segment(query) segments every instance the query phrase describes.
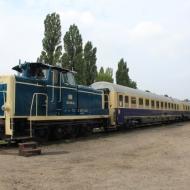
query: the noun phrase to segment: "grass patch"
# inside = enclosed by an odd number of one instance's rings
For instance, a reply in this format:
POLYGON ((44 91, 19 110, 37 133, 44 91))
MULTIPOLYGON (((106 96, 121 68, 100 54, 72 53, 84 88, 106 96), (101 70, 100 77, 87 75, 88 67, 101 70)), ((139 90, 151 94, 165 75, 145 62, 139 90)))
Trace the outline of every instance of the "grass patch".
POLYGON ((0 145, 7 144, 7 142, 2 140, 0 140, 0 145))

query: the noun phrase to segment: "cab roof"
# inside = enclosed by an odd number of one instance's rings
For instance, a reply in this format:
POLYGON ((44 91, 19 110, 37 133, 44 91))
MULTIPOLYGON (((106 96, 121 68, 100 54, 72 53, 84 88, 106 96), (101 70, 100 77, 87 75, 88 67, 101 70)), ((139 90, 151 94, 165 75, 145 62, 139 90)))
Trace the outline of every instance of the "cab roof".
POLYGON ((62 68, 58 66, 54 66, 47 64, 46 64, 39 62, 25 62, 25 63, 18 65, 14 66, 16 67, 11 68, 16 71, 21 73, 22 72, 22 68, 23 69, 28 65, 30 65, 43 68, 43 69, 47 69, 51 68, 51 69, 60 71, 61 72, 73 72, 73 73, 75 72, 68 69, 62 68))

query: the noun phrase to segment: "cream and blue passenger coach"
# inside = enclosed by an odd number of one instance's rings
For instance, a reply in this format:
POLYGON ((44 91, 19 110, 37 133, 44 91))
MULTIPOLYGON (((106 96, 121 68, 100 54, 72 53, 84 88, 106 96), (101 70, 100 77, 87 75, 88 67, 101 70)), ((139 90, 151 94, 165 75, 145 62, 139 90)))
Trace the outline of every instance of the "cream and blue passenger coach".
POLYGON ((91 85, 94 89, 103 90, 105 94, 107 102, 104 102, 109 109, 109 113, 111 118, 111 125, 116 126, 121 125, 132 126, 136 124, 144 124, 157 123, 182 120, 186 119, 190 119, 190 103, 188 102, 178 100, 167 96, 159 95, 153 93, 131 88, 111 83, 107 82, 97 82, 91 85))
POLYGON ((30 137, 38 135, 44 137, 48 136, 50 133, 59 138, 63 137, 66 133, 76 133, 80 125, 84 128, 86 127, 91 129, 94 127, 105 125, 108 119, 108 110, 104 108, 103 100, 104 96, 102 91, 93 89, 93 88, 83 86, 75 84, 74 74, 73 72, 62 68, 39 63, 25 63, 12 68, 19 73, 15 76, 0 76, 0 138, 6 137, 17 138, 30 136, 30 137))

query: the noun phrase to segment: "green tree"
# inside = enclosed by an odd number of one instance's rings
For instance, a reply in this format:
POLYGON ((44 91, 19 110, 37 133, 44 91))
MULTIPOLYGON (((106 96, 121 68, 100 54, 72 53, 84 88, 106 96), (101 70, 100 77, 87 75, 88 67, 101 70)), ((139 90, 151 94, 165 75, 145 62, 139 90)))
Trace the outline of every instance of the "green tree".
POLYGON ((118 68, 116 74, 116 82, 117 84, 133 88, 135 88, 136 90, 137 86, 136 82, 131 80, 129 76, 129 68, 127 67, 127 63, 125 62, 123 58, 118 62, 118 68))
POLYGON ((59 14, 53 13, 47 15, 45 20, 44 23, 45 30, 44 33, 44 37, 42 41, 43 47, 43 49, 41 53, 40 58, 37 60, 48 64, 55 65, 61 62, 62 49, 61 42, 61 23, 59 14))
POLYGON ((92 43, 89 41, 88 41, 85 46, 84 49, 84 61, 85 75, 85 79, 86 85, 88 85, 92 84, 95 80, 97 75, 97 71, 96 60, 97 60, 96 55, 97 49, 95 48, 93 48, 92 43))
POLYGON ((98 72, 96 80, 97 82, 100 81, 104 81, 113 83, 114 82, 113 77, 113 69, 112 69, 108 67, 104 73, 104 69, 105 68, 101 67, 99 72, 98 72))
POLYGON ((76 80, 78 83, 79 84, 84 84, 85 82, 84 71, 84 67, 83 50, 83 46, 82 37, 77 26, 74 24, 70 26, 69 31, 67 31, 64 37, 64 49, 65 51, 62 57, 62 66, 71 70, 73 70, 77 72, 76 76, 76 80))

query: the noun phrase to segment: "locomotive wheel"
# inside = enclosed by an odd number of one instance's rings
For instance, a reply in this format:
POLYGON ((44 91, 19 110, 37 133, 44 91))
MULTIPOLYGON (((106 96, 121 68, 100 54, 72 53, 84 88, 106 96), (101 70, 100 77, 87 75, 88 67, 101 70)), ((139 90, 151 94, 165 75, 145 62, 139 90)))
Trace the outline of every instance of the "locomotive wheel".
POLYGON ((49 139, 49 128, 43 128, 41 129, 36 129, 35 132, 35 136, 38 140, 43 141, 48 141, 49 139))
POLYGON ((93 128, 90 126, 81 126, 80 129, 79 135, 83 137, 84 137, 88 136, 92 134, 93 128))
POLYGON ((78 126, 69 126, 67 129, 67 137, 70 138, 76 138, 77 137, 79 133, 79 129, 78 126))
POLYGON ((53 130, 53 137, 57 140, 59 140, 63 138, 64 134, 63 128, 61 127, 55 127, 53 130))

